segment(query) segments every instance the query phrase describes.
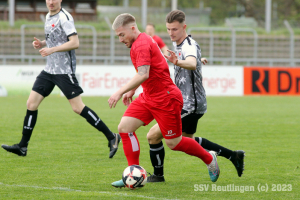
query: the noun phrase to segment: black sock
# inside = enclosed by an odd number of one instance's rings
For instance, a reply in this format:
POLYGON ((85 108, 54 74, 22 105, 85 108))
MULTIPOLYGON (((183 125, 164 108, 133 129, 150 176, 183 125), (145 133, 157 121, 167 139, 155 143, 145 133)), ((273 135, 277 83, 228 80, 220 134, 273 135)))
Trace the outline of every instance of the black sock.
POLYGON ((97 115, 94 111, 89 108, 90 107, 85 106, 80 114, 83 117, 94 127, 103 133, 106 137, 108 141, 109 141, 115 138, 115 134, 111 132, 109 128, 106 125, 97 115))
POLYGON ((160 144, 149 144, 150 148, 150 157, 152 164, 152 165, 154 168, 154 174, 157 176, 162 176, 164 175, 163 168, 165 154, 164 147, 162 142, 158 143, 160 144))
POLYGON ((210 141, 204 138, 199 137, 195 137, 195 140, 204 148, 208 150, 212 150, 218 153, 218 156, 222 156, 228 159, 230 158, 233 152, 233 151, 226 148, 210 141))
POLYGON ((22 138, 19 144, 20 147, 27 147, 32 134, 32 132, 36 123, 37 119, 38 110, 34 111, 27 110, 27 111, 26 115, 24 119, 23 126, 22 138))

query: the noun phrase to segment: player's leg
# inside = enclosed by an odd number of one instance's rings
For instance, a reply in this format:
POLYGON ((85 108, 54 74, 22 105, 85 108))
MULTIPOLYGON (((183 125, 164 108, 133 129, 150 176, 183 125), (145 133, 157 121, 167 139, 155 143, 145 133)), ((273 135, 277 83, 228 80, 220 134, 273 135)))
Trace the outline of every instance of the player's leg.
POLYGON ((50 80, 50 75, 44 72, 41 72, 37 78, 34 84, 31 92, 27 101, 27 109, 23 124, 23 128, 21 141, 17 144, 11 146, 7 145, 2 145, 2 149, 3 148, 8 151, 16 154, 20 156, 26 156, 27 154, 27 150, 28 144, 30 139, 37 120, 38 110, 38 108, 43 99, 51 93, 55 85, 50 80))
POLYGON ((97 114, 91 109, 84 104, 82 100, 80 95, 78 96, 68 100, 74 112, 80 115, 87 120, 87 122, 98 130, 102 132, 106 137, 108 141, 113 140, 115 137, 114 132, 113 134, 110 130, 103 121, 103 120, 99 118, 97 114))
MULTIPOLYGON (((139 143, 138 139, 135 133, 136 130, 141 126, 145 124, 144 122, 138 119, 133 117, 123 116, 120 123, 119 122, 118 129, 119 133, 122 139, 124 153, 126 157, 128 164, 128 166, 135 165, 139 165, 140 146, 139 143)), ((125 185, 122 179, 121 180, 113 182, 112 185, 113 187, 120 188, 125 187, 125 185)))
POLYGON ((233 152, 233 151, 214 143, 204 138, 198 137, 194 137, 195 132, 196 133, 198 121, 202 118, 203 114, 188 113, 188 112, 184 110, 183 109, 181 113, 182 123, 182 135, 196 140, 203 148, 208 150, 212 150, 218 153, 218 156, 222 156, 228 159, 229 159, 233 152))
POLYGON ((211 181, 216 182, 219 176, 220 172, 219 166, 218 165, 216 155, 217 157, 216 152, 212 151, 207 152, 204 148, 203 148, 194 140, 190 138, 186 137, 179 136, 179 137, 171 139, 166 139, 166 143, 168 147, 175 151, 180 151, 184 152, 189 155, 195 156, 199 158, 207 165, 211 181))
POLYGON ((31 91, 30 95, 27 101, 27 111, 26 115, 24 119, 23 127, 22 138, 19 144, 20 147, 27 147, 34 128, 37 120, 38 110, 38 108, 40 104, 44 98, 45 97, 35 91, 31 91))
MULTIPOLYGON (((144 105, 139 101, 139 97, 138 97, 131 103, 125 112, 118 126, 118 130, 120 135, 122 139, 124 153, 126 157, 128 164, 128 166, 133 165, 139 165, 140 146, 139 143, 137 136, 136 136, 135 132, 140 126, 149 124, 153 119, 152 115, 144 105)), ((126 187, 125 186, 122 180, 112 182, 112 186, 118 188, 122 187, 126 187)))
POLYGON ((218 144, 212 142, 205 138, 197 137, 193 137, 196 132, 198 122, 200 118, 202 118, 203 114, 187 113, 187 112, 183 110, 181 114, 182 118, 182 128, 183 132, 182 135, 186 137, 189 137, 194 139, 205 149, 210 151, 214 151, 218 153, 218 156, 220 156, 224 157, 228 159, 232 162, 236 169, 239 177, 241 177, 242 174, 244 169, 244 154, 245 152, 241 150, 233 151, 229 149, 218 144))
POLYGON ((236 150, 234 151, 220 145, 212 142, 205 138, 197 137, 195 137, 196 141, 204 148, 208 150, 216 151, 218 154, 218 156, 221 156, 226 158, 232 162, 236 169, 239 177, 241 177, 243 173, 244 169, 244 162, 245 152, 242 150, 236 150))
POLYGON ((148 182, 163 182, 165 181, 164 176, 164 162, 165 152, 164 147, 162 142, 163 136, 159 127, 156 123, 149 131, 147 135, 148 142, 150 147, 150 158, 154 171, 152 175, 148 176, 147 181, 148 182))
MULTIPOLYGON (((124 153, 126 157, 128 164, 128 166, 135 165, 139 165, 140 146, 139 143, 138 139, 135 133, 136 130, 141 126, 145 124, 144 122, 138 119, 133 117, 123 116, 120 123, 119 122, 118 129, 119 133, 122 139, 124 153)), ((120 188, 125 187, 125 185, 122 179, 121 180, 113 182, 112 185, 113 187, 120 188)))
POLYGON ((218 156, 221 156, 226 158, 232 162, 236 169, 239 177, 241 177, 243 173, 244 169, 244 160, 245 152, 242 150, 236 150, 234 151, 220 145, 216 143, 214 143, 205 138, 197 137, 195 137, 196 141, 205 149, 214 151, 218 153, 218 156))
POLYGON ((98 116, 93 110, 86 106, 85 105, 82 101, 80 94, 84 93, 83 92, 82 88, 79 86, 78 81, 75 75, 76 74, 60 74, 62 75, 57 75, 52 79, 55 83, 61 90, 69 101, 70 104, 74 112, 81 115, 82 117, 86 119, 88 123, 104 134, 109 142, 110 153, 109 154, 109 158, 112 158, 115 154, 118 148, 118 143, 120 142, 120 138, 118 134, 113 134, 110 130, 106 125, 98 116), (115 143, 116 144, 116 148, 114 148, 115 143))
MULTIPOLYGON (((150 147, 150 157, 152 165, 154 169, 154 170, 153 174, 148 177, 147 182, 163 182, 165 181, 164 176, 164 166, 163 168, 165 154, 164 147, 162 141, 161 141, 163 137, 160 129, 158 125, 159 124, 155 124, 149 131, 147 135, 148 142, 150 147)), ((181 114, 181 118, 183 119, 184 118, 186 120, 182 120, 182 126, 183 130, 186 126, 190 125, 190 120, 189 122, 190 116, 188 120, 187 117, 190 114, 186 111, 182 110, 181 114)), ((187 135, 192 138, 193 135, 187 135)), ((182 134, 184 136, 185 136, 183 132, 182 134)))
POLYGON ((110 149, 109 158, 113 157, 117 151, 118 147, 118 145, 121 139, 119 134, 116 134, 111 131, 106 125, 103 120, 99 118, 97 114, 91 109, 84 104, 80 95, 69 100, 70 104, 74 112, 78 114, 87 120, 87 122, 105 135, 108 141, 108 146, 110 149))
POLYGON ((128 162, 128 166, 133 165, 139 165, 139 161, 140 149, 139 142, 135 132, 140 126, 144 125, 144 122, 138 119, 133 117, 123 116, 118 126, 118 130, 120 135, 122 139, 124 153, 126 157, 128 162))
POLYGON ((181 114, 180 116, 182 106, 179 102, 175 101, 169 103, 170 110, 162 109, 159 114, 155 113, 154 116, 159 125, 161 132, 165 139, 167 146, 171 149, 176 151, 180 151, 184 152, 189 155, 195 156, 201 159, 207 166, 209 170, 210 177, 213 182, 217 181, 220 171, 217 162, 215 152, 208 152, 204 149, 195 140, 186 137, 182 137, 182 133, 181 114))
POLYGON ((139 127, 143 125, 147 125, 154 119, 150 111, 146 107, 143 102, 140 101, 140 97, 138 97, 131 103, 125 112, 118 126, 118 130, 122 138, 122 140, 124 152, 128 162, 128 166, 133 165, 139 165, 139 154, 140 152, 138 140, 136 136, 135 132, 139 127))

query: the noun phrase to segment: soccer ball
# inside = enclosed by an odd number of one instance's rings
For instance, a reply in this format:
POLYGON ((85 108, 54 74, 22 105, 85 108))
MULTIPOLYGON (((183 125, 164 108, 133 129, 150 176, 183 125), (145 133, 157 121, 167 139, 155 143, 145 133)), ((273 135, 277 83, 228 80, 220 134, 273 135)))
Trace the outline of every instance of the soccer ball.
POLYGON ((132 166, 128 166, 124 171, 122 176, 122 180, 126 187, 133 190, 134 189, 143 187, 146 184, 147 180, 147 174, 146 170, 142 167, 138 165, 130 165, 132 166))

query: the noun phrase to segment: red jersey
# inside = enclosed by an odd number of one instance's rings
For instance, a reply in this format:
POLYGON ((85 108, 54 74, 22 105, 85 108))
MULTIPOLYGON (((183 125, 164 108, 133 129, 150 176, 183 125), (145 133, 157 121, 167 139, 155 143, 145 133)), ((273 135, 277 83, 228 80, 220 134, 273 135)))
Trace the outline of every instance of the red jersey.
POLYGON ((158 36, 156 35, 155 34, 152 38, 155 40, 161 50, 164 46, 166 46, 162 39, 158 36))
POLYGON ((149 78, 140 85, 143 87, 143 93, 140 94, 140 97, 146 102, 154 106, 164 105, 168 104, 170 99, 175 99, 182 102, 182 95, 180 91, 174 83, 170 77, 169 67, 166 60, 163 55, 155 41, 150 36, 145 33, 141 33, 138 37, 133 43, 130 52, 131 59, 134 66, 137 71, 137 68, 144 65, 149 65, 150 67, 149 78))

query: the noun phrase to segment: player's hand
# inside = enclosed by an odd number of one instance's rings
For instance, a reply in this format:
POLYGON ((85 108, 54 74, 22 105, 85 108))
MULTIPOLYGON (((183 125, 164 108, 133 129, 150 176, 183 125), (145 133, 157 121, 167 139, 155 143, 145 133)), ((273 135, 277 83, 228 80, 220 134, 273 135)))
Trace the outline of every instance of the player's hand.
POLYGON ((34 36, 34 40, 32 44, 35 49, 40 49, 42 46, 42 42, 38 39, 35 37, 34 36))
POLYGON ((164 55, 165 57, 166 58, 172 63, 176 65, 178 61, 178 57, 176 56, 175 52, 171 51, 172 50, 167 50, 170 54, 170 56, 164 55))
POLYGON ((132 96, 133 96, 135 92, 134 91, 130 91, 126 93, 123 95, 123 100, 122 101, 125 106, 129 106, 132 101, 132 96))
POLYGON ((45 57, 52 54, 53 52, 54 54, 54 52, 52 48, 48 48, 47 47, 43 48, 40 50, 39 51, 42 56, 45 57))
POLYGON ((206 65, 204 64, 208 63, 208 60, 205 58, 201 58, 201 59, 202 64, 206 65))
POLYGON ((108 101, 109 105, 110 108, 114 108, 119 100, 121 99, 122 95, 121 95, 117 92, 115 93, 110 97, 108 101))

